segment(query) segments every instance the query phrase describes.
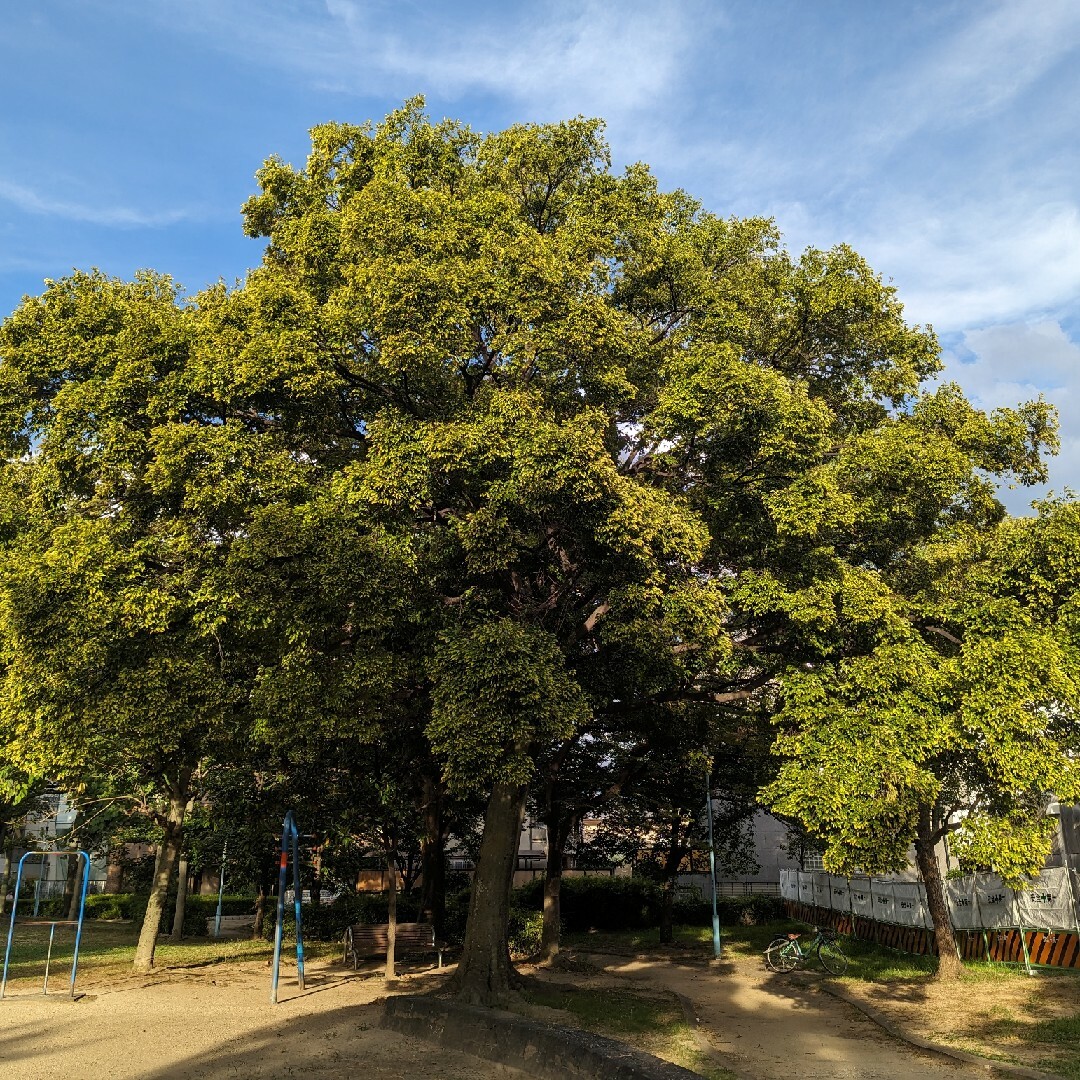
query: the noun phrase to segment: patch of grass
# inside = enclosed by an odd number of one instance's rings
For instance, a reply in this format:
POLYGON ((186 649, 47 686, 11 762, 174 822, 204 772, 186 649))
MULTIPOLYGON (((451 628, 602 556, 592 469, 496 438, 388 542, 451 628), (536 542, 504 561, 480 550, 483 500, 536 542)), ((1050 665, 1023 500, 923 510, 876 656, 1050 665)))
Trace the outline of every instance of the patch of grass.
POLYGON ((1071 1080, 1080 1080, 1080 1015, 1039 1021, 1025 1026, 1021 1032, 1021 1037, 1028 1043, 1043 1046, 1061 1047, 1063 1049, 1053 1056, 1041 1059, 1039 1066, 1071 1080))
MULTIPOLYGON (((80 950, 78 976, 80 985, 87 978, 97 983, 131 975, 139 928, 130 925, 95 921, 85 923, 80 950)), ((160 939, 155 954, 156 967, 164 969, 266 958, 271 955, 272 947, 263 940, 194 938, 175 943, 160 939)), ((48 943, 49 927, 40 925, 17 925, 10 958, 8 977, 10 985, 22 980, 39 985, 43 977, 48 943)), ((50 985, 61 986, 69 976, 74 944, 74 927, 57 927, 50 969, 50 985)), ((317 943, 311 948, 305 942, 305 954, 312 956, 326 950, 336 953, 338 946, 333 943, 317 943)))
POLYGON ((669 995, 652 996, 625 991, 600 990, 559 985, 535 984, 525 991, 524 996, 529 1003, 570 1014, 576 1027, 626 1042, 649 1053, 662 1057, 712 1080, 734 1080, 735 1074, 716 1065, 709 1055, 701 1050, 677 1000, 669 995))

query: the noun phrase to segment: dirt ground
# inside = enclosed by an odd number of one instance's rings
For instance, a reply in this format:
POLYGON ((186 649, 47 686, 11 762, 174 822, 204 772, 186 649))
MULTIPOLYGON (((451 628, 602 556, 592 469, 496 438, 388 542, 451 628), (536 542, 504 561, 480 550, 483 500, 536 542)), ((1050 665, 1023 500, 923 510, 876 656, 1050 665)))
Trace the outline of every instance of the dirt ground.
MULTIPOLYGON (((98 985, 79 982, 87 995, 74 1003, 62 994, 45 998, 19 985, 0 1005, 0 1074, 21 1080, 57 1080, 60 1076, 106 1080, 214 1080, 304 1076, 319 1080, 396 1080, 403 1077, 429 1077, 441 1080, 482 1080, 523 1074, 374 1027, 370 1004, 387 992, 382 977, 357 977, 339 965, 316 961, 308 966, 307 990, 302 994, 295 984, 295 968, 283 973, 276 1008, 268 1003, 270 975, 264 963, 236 963, 169 972, 98 985)), ((397 979, 400 993, 420 992, 443 975, 434 974, 397 979)))
POLYGON ((629 980, 669 990, 691 1001, 701 1033, 716 1052, 716 1061, 746 1080, 849 1080, 957 1080, 986 1075, 984 1071, 918 1051, 892 1038, 854 1008, 815 989, 814 978, 782 976, 768 972, 759 959, 741 958, 711 966, 688 966, 663 958, 654 959, 581 953, 581 958, 597 965, 604 973, 592 979, 629 980))
MULTIPOLYGON (((0 1007, 0 1057, 4 1074, 26 1080, 53 1080, 60 1075, 110 1080, 177 1080, 306 1076, 320 1080, 426 1078, 477 1080, 522 1074, 375 1028, 375 1002, 388 991, 378 974, 357 974, 325 959, 310 964, 307 991, 299 992, 292 967, 283 972, 278 1007, 269 1006, 269 970, 263 961, 219 963, 140 976, 79 980, 86 995, 74 1004, 60 992, 43 999, 34 986, 16 984, 0 1007)), ((853 1007, 822 992, 814 975, 781 976, 767 972, 758 958, 737 957, 718 965, 683 963, 674 958, 580 953, 571 978, 575 985, 663 990, 682 996, 698 1021, 698 1042, 713 1053, 714 1061, 745 1080, 851 1080, 964 1080, 986 1072, 913 1049, 888 1036, 853 1007)), ((989 987, 996 1010, 986 1015, 987 994, 966 996, 931 984, 846 985, 919 1035, 963 1046, 963 1035, 1010 1013, 1045 1016, 1068 1013, 1075 989, 1049 980, 1011 980, 989 987)), ((395 992, 418 993, 437 988, 451 970, 408 973, 395 983, 395 992)), ((536 977, 567 982, 567 972, 531 970, 536 977)))
POLYGON ((845 987, 848 993, 874 1007, 904 1029, 929 1040, 977 1053, 988 1045, 1020 1064, 1035 1068, 1048 1069, 1047 1059, 1054 1057, 1054 1048, 1026 1041, 1022 1032, 1038 1021, 1075 1016, 1080 1008, 1080 980, 1073 974, 1042 972, 1031 978, 994 979, 961 988, 924 981, 892 983, 887 985, 851 983, 845 987))

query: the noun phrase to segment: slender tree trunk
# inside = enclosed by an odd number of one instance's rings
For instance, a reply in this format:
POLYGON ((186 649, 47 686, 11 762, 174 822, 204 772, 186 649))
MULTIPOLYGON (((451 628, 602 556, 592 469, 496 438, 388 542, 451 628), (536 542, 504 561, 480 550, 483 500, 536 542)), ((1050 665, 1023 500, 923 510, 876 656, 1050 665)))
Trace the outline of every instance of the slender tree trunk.
POLYGON ((935 837, 932 822, 931 807, 925 805, 920 807, 917 835, 915 844, 916 860, 925 888, 939 960, 937 978, 941 980, 952 980, 958 978, 963 971, 963 965, 959 957, 954 933, 935 850, 935 837))
POLYGON ((484 832, 473 884, 464 945, 456 977, 458 995, 471 1004, 495 1004, 513 989, 517 977, 511 965, 508 942, 509 895, 515 868, 526 795, 526 787, 495 784, 486 810, 484 832))
POLYGON ((272 870, 271 862, 265 851, 259 862, 259 870, 258 887, 252 936, 252 940, 260 940, 263 934, 266 910, 272 870))
POLYGON ((177 895, 171 937, 175 942, 183 939, 183 928, 188 888, 189 866, 189 856, 185 851, 179 858, 177 895))
POLYGON ((105 894, 117 894, 121 892, 123 873, 123 847, 109 847, 106 858, 106 877, 104 888, 105 894))
MULTIPOLYGON (((65 885, 61 905, 61 909, 64 914, 64 918, 71 920, 76 917, 78 904, 77 897, 77 884, 81 877, 81 858, 74 852, 66 857, 66 866, 65 885)), ((73 820, 70 832, 74 834, 83 820, 83 813, 76 807, 76 814, 73 820)), ((67 845, 72 847, 72 842, 69 838, 67 845)))
POLYGON ((310 889, 311 903, 317 911, 321 902, 321 892, 322 844, 316 844, 314 847, 313 872, 310 889))
POLYGON ((134 964, 136 971, 147 972, 153 969, 155 947, 169 885, 182 841, 183 824, 187 802, 187 793, 176 786, 170 794, 169 807, 161 843, 157 853, 152 887, 137 946, 134 964))
POLYGON ((550 963, 554 961, 560 950, 561 924, 561 887, 563 875, 565 850, 574 823, 553 816, 546 822, 548 845, 544 877, 541 955, 542 961, 550 963))
POLYGON ((679 822, 677 818, 672 820, 669 847, 665 860, 659 938, 661 944, 673 944, 673 914, 676 880, 682 852, 679 843, 679 822))
POLYGON ((423 778, 423 803, 424 835, 421 848, 421 873, 422 877, 421 900, 421 909, 431 922, 436 940, 443 940, 445 924, 445 866, 445 836, 442 809, 442 792, 438 781, 426 774, 423 778))
POLYGON ((388 847, 386 860, 389 873, 387 943, 385 969, 385 979, 392 982, 396 977, 395 965, 396 955, 397 903, 397 875, 398 877, 396 840, 388 847))

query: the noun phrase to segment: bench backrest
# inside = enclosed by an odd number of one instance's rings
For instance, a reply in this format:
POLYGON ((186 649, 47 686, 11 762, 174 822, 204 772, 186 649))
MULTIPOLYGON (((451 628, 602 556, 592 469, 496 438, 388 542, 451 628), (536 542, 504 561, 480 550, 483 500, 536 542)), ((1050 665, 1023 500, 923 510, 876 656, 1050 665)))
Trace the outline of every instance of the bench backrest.
MULTIPOLYGON (((384 924, 375 926, 367 925, 353 925, 347 931, 354 950, 359 953, 386 953, 388 926, 384 924)), ((434 930, 430 924, 412 923, 397 923, 395 944, 398 951, 410 948, 431 949, 435 948, 434 930)))

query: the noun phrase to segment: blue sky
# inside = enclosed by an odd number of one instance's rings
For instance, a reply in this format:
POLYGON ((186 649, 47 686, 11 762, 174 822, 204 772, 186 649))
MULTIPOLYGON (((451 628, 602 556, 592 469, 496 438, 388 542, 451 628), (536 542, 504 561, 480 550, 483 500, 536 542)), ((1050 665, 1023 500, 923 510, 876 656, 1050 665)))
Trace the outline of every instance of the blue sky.
MULTIPOLYGON (((1063 450, 1052 466, 1052 488, 1080 487, 1080 8, 1075 0, 866 3, 862 0, 640 0, 514 3, 341 0, 52 0, 5 5, 0 52, 0 314, 72 267, 96 266, 125 278, 143 266, 169 272, 192 291, 221 277, 231 281, 259 261, 260 245, 242 237, 238 206, 254 189, 253 172, 271 152, 302 164, 312 124, 379 118, 409 95, 422 91, 433 114, 454 116, 482 130, 579 114, 606 117, 616 163, 647 160, 666 186, 684 186, 716 213, 774 215, 793 250, 848 241, 897 286, 912 321, 932 323, 942 339, 949 373, 985 408, 1045 393, 1061 410, 1063 450)), ((1032 495, 1015 491, 1007 502, 1021 512, 1032 495)))

